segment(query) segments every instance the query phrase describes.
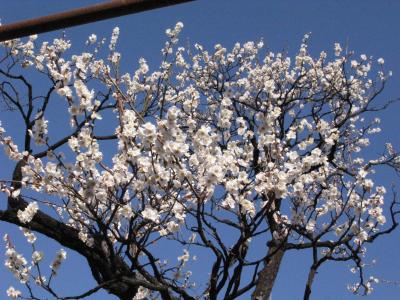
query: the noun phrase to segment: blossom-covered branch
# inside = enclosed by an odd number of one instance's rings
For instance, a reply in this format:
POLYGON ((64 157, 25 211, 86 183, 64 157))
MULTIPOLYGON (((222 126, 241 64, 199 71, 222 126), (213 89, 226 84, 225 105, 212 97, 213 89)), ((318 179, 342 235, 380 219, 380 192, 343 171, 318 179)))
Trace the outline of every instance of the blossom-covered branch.
MULTIPOLYGON (((7 209, 0 212, 0 219, 43 234, 86 258, 98 286, 75 298, 84 298, 103 288, 121 299, 233 299, 252 293, 252 299, 269 299, 282 259, 287 251, 311 249, 313 255, 309 274, 305 286, 304 299, 309 299, 317 269, 327 261, 351 261, 359 275, 359 282, 350 287, 351 291, 370 293, 375 279, 365 277, 365 248, 380 236, 392 232, 397 226, 398 204, 395 195, 385 205, 386 187, 374 184, 374 174, 382 166, 398 172, 400 159, 392 145, 387 144, 383 154, 372 159, 365 152, 381 129, 374 112, 388 108, 389 102, 381 103, 379 97, 391 72, 384 72, 384 60, 342 51, 340 44, 335 44, 332 57, 323 51, 314 59, 308 52, 308 34, 293 60, 286 53, 265 52, 263 42, 236 43, 231 51, 218 44, 210 52, 197 43, 187 50, 179 45, 178 36, 184 25, 180 23, 166 31, 168 39, 162 51, 162 63, 153 73, 144 58, 139 59, 139 67, 133 74, 125 73, 121 54, 117 52, 118 28, 113 31, 106 58, 101 56, 105 42, 92 35, 88 39, 86 52, 69 56, 71 42, 63 38, 39 45, 35 36, 26 41, 16 40, 3 43, 0 92, 4 103, 10 111, 20 115, 25 139, 22 146, 6 133, 7 122, 0 129, 0 141, 8 157, 16 162, 13 179, 1 181, 1 189, 8 198, 7 209), (32 73, 42 76, 49 87, 40 97, 29 78, 32 73), (61 130, 54 126, 54 104, 67 122, 61 130), (201 276, 194 274, 198 261, 209 270, 201 276), (19 89, 25 89, 27 96, 21 97, 19 89), (158 250, 168 247, 168 253, 158 250)), ((27 288, 33 300, 32 280, 56 299, 76 299, 72 296, 60 297, 50 284, 65 256, 63 249, 54 261, 47 283, 39 267, 43 253, 34 251, 32 269, 7 241, 8 268, 27 288)), ((10 287, 8 294, 14 300, 23 294, 10 287)))

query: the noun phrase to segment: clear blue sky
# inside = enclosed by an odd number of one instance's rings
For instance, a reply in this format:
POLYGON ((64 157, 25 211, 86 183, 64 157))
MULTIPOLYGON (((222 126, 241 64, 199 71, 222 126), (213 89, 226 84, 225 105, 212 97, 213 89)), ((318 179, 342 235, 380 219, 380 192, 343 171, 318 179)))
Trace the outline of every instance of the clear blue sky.
MULTIPOLYGON (((385 58, 387 69, 392 69, 394 75, 389 82, 385 91, 380 97, 382 101, 389 99, 400 97, 400 0, 332 0, 328 1, 314 0, 284 0, 276 1, 254 0, 199 0, 191 3, 67 29, 67 34, 78 51, 90 33, 95 33, 100 37, 109 37, 114 26, 119 26, 121 30, 119 49, 123 56, 125 66, 130 70, 134 70, 138 58, 144 56, 153 67, 160 61, 160 50, 163 45, 165 29, 171 27, 178 21, 182 21, 185 26, 181 37, 184 42, 194 43, 198 42, 211 49, 215 43, 220 43, 229 48, 237 41, 242 42, 263 38, 268 49, 274 51, 287 50, 291 56, 295 54, 304 34, 312 32, 310 47, 312 54, 325 50, 331 51, 334 42, 340 42, 356 52, 385 58)), ((66 0, 0 0, 0 16, 3 24, 100 2, 93 0, 70 1, 66 0)), ((308 254, 291 253, 285 257, 273 294, 272 299, 302 299, 309 258, 308 254)), ((346 284, 356 280, 349 271, 346 263, 337 265, 329 264, 322 268, 315 284, 312 299, 357 299, 346 290, 346 284)), ((368 251, 369 259, 377 258, 377 265, 370 271, 378 277, 390 280, 400 280, 400 250, 399 230, 391 236, 383 238, 368 251)), ((83 260, 69 252, 68 262, 62 267, 62 276, 58 281, 59 290, 65 295, 78 293, 86 287, 92 287, 96 284, 91 280, 88 268, 83 260)), ((396 148, 400 148, 398 115, 400 111, 398 104, 385 113, 381 113, 383 133, 370 150, 375 153, 382 152, 384 143, 391 140, 396 148)), ((375 293, 368 299, 397 299, 400 292, 400 286, 378 284, 375 289, 375 293)), ((16 282, 4 267, 0 267, 0 299, 6 299, 5 291, 10 284, 18 286, 16 282)), ((16 244, 24 238, 9 225, 1 223, 0 228, 1 237, 6 232, 14 233, 16 244)), ((378 180, 382 182, 400 181, 392 174, 383 173, 378 180)), ((39 238, 40 248, 59 249, 58 245, 46 242, 44 238, 39 238)), ((1 156, 0 178, 7 177, 10 171, 3 167, 6 161, 1 156)), ((107 300, 115 299, 104 293, 99 293, 89 299, 107 300)), ((43 39, 51 39, 61 33, 42 34, 43 39)), ((4 208, 5 197, 0 195, 0 208, 4 208)), ((5 116, 1 112, 0 119, 5 116)))

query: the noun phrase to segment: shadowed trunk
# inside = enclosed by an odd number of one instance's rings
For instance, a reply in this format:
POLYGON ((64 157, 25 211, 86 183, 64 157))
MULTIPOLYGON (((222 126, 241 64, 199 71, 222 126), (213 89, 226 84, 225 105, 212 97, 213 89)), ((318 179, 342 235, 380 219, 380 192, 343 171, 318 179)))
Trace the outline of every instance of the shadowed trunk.
POLYGON ((282 229, 280 226, 280 215, 275 213, 280 211, 281 199, 276 197, 273 192, 269 192, 267 197, 263 198, 267 205, 267 211, 265 217, 272 234, 272 240, 267 243, 268 247, 268 252, 264 260, 264 266, 258 274, 258 277, 256 287, 252 295, 252 300, 269 300, 284 254, 286 249, 285 248, 287 241, 287 236, 285 235, 278 237, 274 237, 274 232, 279 233, 282 229))
POLYGON ((285 248, 284 245, 285 241, 281 242, 275 242, 273 241, 270 246, 268 252, 266 260, 264 262, 264 266, 262 270, 258 274, 258 281, 255 290, 252 295, 252 300, 266 300, 270 299, 270 297, 281 263, 283 257, 285 252, 285 248))

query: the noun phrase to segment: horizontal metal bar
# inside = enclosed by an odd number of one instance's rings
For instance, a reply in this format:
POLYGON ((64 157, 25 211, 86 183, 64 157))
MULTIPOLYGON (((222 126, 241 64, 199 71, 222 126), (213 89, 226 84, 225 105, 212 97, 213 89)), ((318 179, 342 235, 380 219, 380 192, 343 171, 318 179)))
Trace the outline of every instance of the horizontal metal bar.
POLYGON ((93 22, 141 12, 158 8, 175 5, 181 3, 194 1, 196 0, 112 0, 114 1, 97 4, 64 12, 18 22, 0 26, 0 42, 21 37, 28 36, 34 34, 42 33, 93 22))

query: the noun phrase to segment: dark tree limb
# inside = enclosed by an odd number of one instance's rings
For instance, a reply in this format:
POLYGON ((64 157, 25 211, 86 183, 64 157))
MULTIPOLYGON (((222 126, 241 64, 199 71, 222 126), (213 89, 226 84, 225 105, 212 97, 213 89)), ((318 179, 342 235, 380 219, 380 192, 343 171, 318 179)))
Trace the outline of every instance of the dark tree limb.
MULTIPOLYGON (((96 236, 94 238, 95 242, 93 247, 89 247, 79 239, 79 233, 76 229, 72 228, 42 212, 38 211, 32 220, 29 224, 22 223, 17 216, 18 210, 24 210, 28 204, 21 196, 15 197, 10 196, 8 199, 8 209, 0 212, 0 220, 38 232, 58 242, 64 246, 79 253, 87 259, 93 275, 96 280, 100 285, 113 280, 122 276, 129 278, 135 279, 135 275, 121 257, 107 253, 102 246, 105 241, 104 237, 96 236)), ((108 292, 117 296, 122 300, 130 300, 135 296, 138 286, 122 282, 111 282, 104 287, 108 292)), ((13 185, 14 189, 21 187, 21 168, 25 163, 22 159, 16 166, 13 175, 13 185)))

